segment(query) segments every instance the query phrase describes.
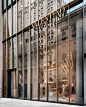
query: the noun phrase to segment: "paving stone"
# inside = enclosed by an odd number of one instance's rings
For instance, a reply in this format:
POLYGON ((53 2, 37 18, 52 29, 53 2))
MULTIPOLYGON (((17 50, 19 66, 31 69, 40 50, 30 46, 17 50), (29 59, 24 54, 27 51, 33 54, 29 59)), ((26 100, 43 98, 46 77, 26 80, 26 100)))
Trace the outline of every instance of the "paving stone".
MULTIPOLYGON (((6 98, 0 98, 0 107, 81 107, 83 106, 74 105, 62 104, 56 103, 52 103, 48 102, 50 103, 46 102, 35 101, 27 100, 14 99, 6 98)), ((85 107, 86 107, 86 106, 85 105, 85 107)))

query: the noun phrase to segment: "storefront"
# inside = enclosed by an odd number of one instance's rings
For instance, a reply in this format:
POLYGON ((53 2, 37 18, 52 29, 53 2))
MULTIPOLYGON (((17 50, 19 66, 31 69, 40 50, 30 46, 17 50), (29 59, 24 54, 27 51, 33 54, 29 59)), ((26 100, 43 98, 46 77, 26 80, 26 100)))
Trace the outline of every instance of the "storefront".
MULTIPOLYGON (((33 8, 29 7, 31 2, 27 0, 25 1, 21 0, 17 1, 14 0, 5 10, 4 7, 2 12, 3 22, 3 30, 2 39, 3 37, 2 46, 3 59, 2 68, 3 66, 2 75, 3 75, 2 82, 2 97, 14 97, 22 99, 36 100, 54 102, 73 104, 83 105, 86 104, 85 83, 85 33, 86 23, 85 25, 86 10, 85 1, 79 0, 74 0, 68 1, 70 0, 62 1, 63 5, 59 5, 61 1, 57 0, 57 8, 58 9, 53 12, 49 13, 46 13, 50 15, 47 15, 39 20, 38 16, 37 15, 35 23, 30 22, 35 19, 31 19, 33 16, 33 8), (10 89, 11 93, 8 93, 10 89), (12 77, 13 79, 15 81, 12 81, 12 77), (31 11, 28 10, 31 8, 31 11)), ((38 1, 34 1, 34 5, 37 6, 38 1)), ((35 7, 34 7, 34 11, 35 11, 39 8, 35 7)), ((4 4, 5 6, 5 1, 4 4)))

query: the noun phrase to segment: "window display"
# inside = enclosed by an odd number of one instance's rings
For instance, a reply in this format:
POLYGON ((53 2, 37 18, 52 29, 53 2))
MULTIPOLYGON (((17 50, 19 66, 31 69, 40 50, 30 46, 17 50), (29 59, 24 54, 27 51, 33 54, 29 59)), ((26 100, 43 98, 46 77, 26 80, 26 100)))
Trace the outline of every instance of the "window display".
POLYGON ((55 24, 56 20, 56 16, 54 14, 52 18, 51 16, 50 19, 49 19, 47 24, 48 26, 47 33, 48 31, 47 38, 48 38, 47 41, 48 49, 47 53, 48 61, 48 101, 56 101, 57 100, 56 95, 57 97, 56 93, 57 95, 56 81, 56 22, 55 24))
POLYGON ((66 18, 64 22, 59 21, 62 19, 58 20, 58 46, 57 50, 58 54, 58 101, 61 102, 69 102, 69 46, 68 31, 68 18, 66 18))
POLYGON ((40 93, 40 97, 39 95, 40 100, 46 100, 46 21, 42 21, 44 22, 40 23, 39 30, 39 82, 40 88, 39 86, 40 93))
MULTIPOLYGON (((77 11, 78 14, 74 15, 73 13, 74 11, 71 13, 70 11, 70 54, 69 52, 70 56, 70 102, 73 103, 82 104, 82 77, 83 65, 82 67, 83 59, 82 61, 83 55, 82 43, 83 39, 82 41, 83 35, 83 14, 82 16, 83 12, 78 10, 77 11)), ((78 8, 80 5, 77 5, 78 8)), ((72 8, 71 9, 72 11, 72 8)))
POLYGON ((32 74, 31 78, 32 76, 31 87, 31 95, 32 99, 37 100, 37 28, 35 25, 31 30, 31 76, 32 74))
POLYGON ((29 30, 25 32, 24 33, 24 69, 25 73, 24 71, 25 77, 25 91, 24 89, 25 93, 25 99, 29 99, 29 88, 30 90, 29 85, 29 73, 30 75, 29 70, 29 30))
POLYGON ((18 96, 21 100, 23 97, 23 84, 24 86, 23 81, 22 66, 22 34, 19 34, 18 37, 18 96))

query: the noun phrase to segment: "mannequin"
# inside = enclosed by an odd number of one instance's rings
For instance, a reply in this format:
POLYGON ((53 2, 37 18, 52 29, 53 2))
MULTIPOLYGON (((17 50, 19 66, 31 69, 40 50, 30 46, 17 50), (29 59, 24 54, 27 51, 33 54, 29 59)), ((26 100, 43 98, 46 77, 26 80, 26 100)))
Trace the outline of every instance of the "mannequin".
POLYGON ((63 99, 65 99, 64 92, 65 94, 65 87, 63 83, 63 99))
POLYGON ((72 92, 73 100, 71 101, 74 101, 74 97, 75 91, 74 86, 75 85, 71 84, 72 88, 72 92))
POLYGON ((74 86, 75 85, 71 84, 72 88, 72 94, 75 94, 75 91, 74 86))

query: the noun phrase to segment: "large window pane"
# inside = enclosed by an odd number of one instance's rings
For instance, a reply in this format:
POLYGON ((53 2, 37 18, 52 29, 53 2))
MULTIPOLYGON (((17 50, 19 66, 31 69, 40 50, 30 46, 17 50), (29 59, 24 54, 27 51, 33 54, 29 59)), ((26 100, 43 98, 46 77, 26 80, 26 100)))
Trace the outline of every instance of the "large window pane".
POLYGON ((12 36, 11 35, 11 9, 9 9, 8 12, 8 37, 12 36))
POLYGON ((31 76, 32 74, 31 78, 32 77, 31 85, 31 89, 32 93, 31 91, 32 96, 32 100, 33 99, 37 100, 37 28, 35 27, 36 28, 32 28, 31 31, 31 76))
POLYGON ((16 32, 16 5, 17 4, 13 5, 13 36, 16 32))
POLYGON ((6 0, 4 0, 4 9, 6 9, 6 0))
POLYGON ((65 19, 60 18, 58 21, 58 50, 57 48, 58 56, 58 101, 61 102, 65 102, 69 103, 69 44, 68 29, 68 16, 66 16, 65 19))
MULTIPOLYGON (((57 7, 58 9, 69 3, 69 0, 57 0, 57 7)), ((71 0, 71 1, 72 1, 73 0, 71 0)))
MULTIPOLYGON (((82 104, 83 100, 82 102, 82 90, 83 92, 82 87, 83 87, 82 84, 82 80, 83 64, 83 59, 82 61, 83 57, 83 47, 82 49, 83 45, 82 43, 83 39, 83 6, 81 11, 81 8, 79 11, 78 9, 70 12, 70 102, 73 103, 82 104), (76 13, 74 12, 77 11, 76 13)), ((77 7, 78 8, 80 7, 78 6, 82 5, 82 3, 74 7, 73 8, 73 9, 77 7)), ((71 9, 72 11, 72 8, 71 9)))
POLYGON ((8 40, 8 69, 11 69, 11 40, 12 39, 8 40))
POLYGON ((18 87, 18 95, 21 100, 23 97, 23 80, 22 67, 22 34, 21 34, 19 35, 18 36, 18 75, 19 79, 18 82, 19 80, 18 87))
POLYGON ((47 15, 47 10, 46 12, 47 6, 46 1, 48 0, 39 0, 39 19, 40 19, 47 15))
POLYGON ((3 56, 4 54, 3 62, 4 66, 3 67, 3 80, 4 88, 3 86, 4 90, 3 88, 4 97, 6 97, 6 43, 4 43, 4 50, 3 48, 4 53, 3 56))
MULTIPOLYGON (((55 11, 56 9, 57 11, 57 0, 44 0, 47 1, 47 6, 45 5, 47 8, 47 14, 49 14, 55 11)), ((45 4, 46 4, 46 3, 45 2, 45 4)))
POLYGON ((48 59, 48 101, 55 101, 58 99, 56 98, 57 94, 56 81, 56 25, 55 24, 56 20, 56 16, 52 16, 54 17, 50 17, 52 18, 48 20, 48 33, 47 38, 48 42, 47 40, 48 45, 48 49, 47 53, 48 59))
POLYGON ((37 7, 37 0, 31 0, 31 24, 37 21, 37 10, 38 12, 37 7))
POLYGON ((24 0, 24 27, 27 27, 29 24, 29 0, 24 0))
POLYGON ((8 7, 11 3, 11 0, 8 0, 8 7))
POLYGON ((16 37, 14 37, 13 40, 13 67, 16 68, 17 67, 16 65, 17 61, 16 63, 17 60, 16 57, 17 59, 17 52, 16 41, 16 37))
POLYGON ((3 34, 4 32, 4 37, 3 37, 5 41, 6 37, 6 13, 4 13, 4 29, 3 27, 4 31, 3 34))
MULTIPOLYGON (((84 9, 84 36, 83 34, 84 38, 84 52, 86 55, 86 35, 85 37, 86 33, 86 7, 84 9)), ((84 94, 84 102, 86 106, 86 76, 85 78, 86 74, 86 58, 85 56, 84 63, 84 91, 85 89, 84 94)), ((84 5, 86 6, 86 0, 84 0, 84 5)))
POLYGON ((22 23, 23 19, 22 15, 23 9, 23 4, 22 0, 19 0, 18 3, 18 31, 21 31, 22 30, 23 22, 22 23))
POLYGON ((40 94, 39 99, 42 100, 46 100, 46 22, 42 22, 44 23, 40 24, 39 31, 39 82, 40 88, 39 86, 40 94))
POLYGON ((29 99, 29 88, 30 90, 29 83, 29 30, 25 32, 24 33, 24 64, 25 78, 25 99, 29 99))

